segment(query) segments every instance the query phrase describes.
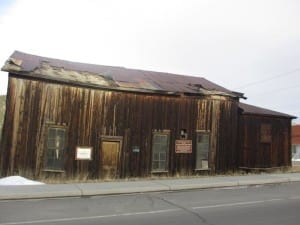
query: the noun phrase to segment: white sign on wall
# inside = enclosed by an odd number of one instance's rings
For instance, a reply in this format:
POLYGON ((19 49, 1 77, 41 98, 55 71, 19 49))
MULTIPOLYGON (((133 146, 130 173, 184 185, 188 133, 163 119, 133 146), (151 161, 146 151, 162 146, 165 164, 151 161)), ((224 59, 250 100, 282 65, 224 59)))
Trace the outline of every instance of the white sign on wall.
POLYGON ((76 146, 76 160, 92 160, 92 149, 94 148, 90 147, 82 147, 78 146, 77 148, 76 146))

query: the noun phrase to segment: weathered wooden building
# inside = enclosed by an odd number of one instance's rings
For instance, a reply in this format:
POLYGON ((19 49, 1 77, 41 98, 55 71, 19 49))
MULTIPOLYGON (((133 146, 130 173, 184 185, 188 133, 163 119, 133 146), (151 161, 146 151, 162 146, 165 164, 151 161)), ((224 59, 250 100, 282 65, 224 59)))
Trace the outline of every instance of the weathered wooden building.
POLYGON ((296 117, 289 115, 250 105, 244 103, 240 103, 239 130, 239 157, 240 161, 239 164, 241 168, 248 169, 258 169, 275 168, 291 166, 291 119, 296 117))
MULTIPOLYGON (((2 175, 23 174, 39 177, 46 175, 62 175, 67 177, 112 178, 135 176, 149 176, 153 174, 173 175, 178 174, 193 174, 199 171, 224 172, 239 168, 244 161, 239 160, 239 130, 248 131, 240 126, 246 124, 248 117, 239 109, 239 100, 244 94, 230 91, 203 78, 106 66, 78 63, 32 55, 15 51, 1 70, 9 72, 7 103, 1 146, 0 163, 2 175)), ((278 123, 285 132, 281 135, 290 135, 290 118, 278 123)), ((283 166, 290 165, 290 161, 285 158, 276 160, 277 165, 283 166)), ((247 142, 249 136, 243 133, 243 141, 247 142)), ((286 156, 285 148, 277 157, 286 156)), ((279 146, 287 147, 291 143, 285 142, 279 146)))

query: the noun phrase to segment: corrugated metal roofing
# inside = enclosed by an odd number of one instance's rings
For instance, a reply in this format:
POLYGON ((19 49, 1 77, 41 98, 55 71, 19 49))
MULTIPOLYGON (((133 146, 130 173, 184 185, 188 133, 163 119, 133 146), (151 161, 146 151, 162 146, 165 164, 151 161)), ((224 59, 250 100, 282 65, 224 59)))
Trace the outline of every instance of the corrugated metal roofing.
POLYGON ((55 68, 61 68, 65 70, 90 73, 104 77, 107 80, 111 80, 110 85, 114 86, 114 87, 139 89, 141 91, 146 90, 156 92, 177 93, 200 94, 204 92, 200 90, 212 91, 218 94, 223 94, 241 98, 244 98, 243 93, 233 92, 206 79, 201 77, 188 76, 161 72, 157 72, 134 69, 128 69, 123 67, 107 66, 82 63, 38 56, 16 51, 11 56, 9 60, 18 65, 18 70, 14 71, 5 67, 5 66, 1 69, 8 72, 13 72, 29 74, 36 69, 41 68, 44 63, 55 68))
POLYGON ((294 116, 278 112, 263 108, 247 104, 239 102, 239 108, 243 110, 243 114, 247 114, 264 115, 269 116, 282 117, 293 118, 297 118, 294 116))

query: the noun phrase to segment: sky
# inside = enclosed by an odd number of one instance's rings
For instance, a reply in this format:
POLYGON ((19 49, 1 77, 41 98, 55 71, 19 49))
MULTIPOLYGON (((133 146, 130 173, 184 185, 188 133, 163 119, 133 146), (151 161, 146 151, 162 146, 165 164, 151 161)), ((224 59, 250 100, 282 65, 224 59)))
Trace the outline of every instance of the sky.
MULTIPOLYGON (((241 100, 247 103, 300 117, 300 0, 125 0, 0 0, 0 65, 2 66, 12 53, 17 50, 32 54, 80 62, 123 67, 204 77, 228 89, 244 93, 248 100, 241 100)), ((7 88, 7 72, 0 72, 0 94, 6 94, 7 88)), ((293 121, 300 124, 300 118, 293 121)))

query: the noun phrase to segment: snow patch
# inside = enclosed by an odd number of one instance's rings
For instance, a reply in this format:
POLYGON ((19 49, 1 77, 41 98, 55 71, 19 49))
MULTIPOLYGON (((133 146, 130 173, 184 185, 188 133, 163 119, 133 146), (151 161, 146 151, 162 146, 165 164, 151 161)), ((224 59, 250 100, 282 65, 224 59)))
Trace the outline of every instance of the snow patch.
POLYGON ((30 180, 20 176, 9 176, 11 177, 0 178, 0 185, 42 185, 45 183, 30 180))

